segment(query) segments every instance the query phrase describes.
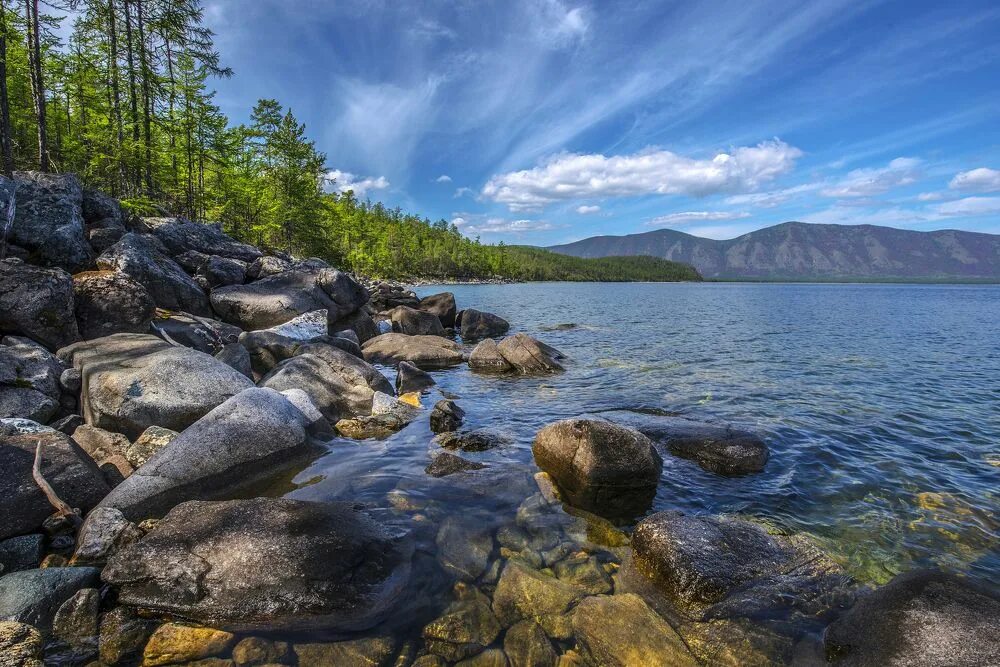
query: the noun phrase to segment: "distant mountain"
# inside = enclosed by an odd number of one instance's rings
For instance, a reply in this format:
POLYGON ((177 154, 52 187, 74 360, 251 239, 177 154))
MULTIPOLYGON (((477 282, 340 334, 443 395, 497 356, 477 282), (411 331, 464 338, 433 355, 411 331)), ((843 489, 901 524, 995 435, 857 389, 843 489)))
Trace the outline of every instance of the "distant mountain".
POLYGON ((672 230, 662 230, 622 236, 596 236, 572 243, 549 247, 551 251, 583 258, 646 255, 691 264, 707 279, 797 280, 859 280, 1000 281, 1000 236, 952 230, 923 232, 868 225, 853 226, 788 222, 752 232, 731 240, 711 240, 672 230))

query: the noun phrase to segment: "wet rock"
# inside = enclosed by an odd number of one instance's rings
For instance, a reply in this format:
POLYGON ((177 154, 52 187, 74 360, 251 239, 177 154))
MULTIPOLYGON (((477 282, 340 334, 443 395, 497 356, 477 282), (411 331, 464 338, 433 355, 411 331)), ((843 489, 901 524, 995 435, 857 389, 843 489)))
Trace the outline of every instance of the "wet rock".
POLYGON ((545 374, 564 370, 558 360, 564 358, 563 354, 551 347, 523 333, 519 333, 504 339, 497 346, 497 350, 512 368, 514 372, 524 375, 530 375, 545 374))
POLYGON ((283 499, 259 498, 220 502, 188 502, 174 508, 148 535, 116 554, 103 571, 104 580, 118 588, 121 602, 170 613, 225 629, 240 632, 319 629, 342 631, 363 630, 375 624, 394 606, 407 581, 413 547, 407 535, 383 526, 350 503, 320 503, 283 499))
POLYGON ((398 306, 386 313, 392 323, 394 331, 408 335, 416 336, 431 335, 444 336, 444 329, 436 315, 404 306, 398 306))
POLYGON ((591 594, 606 594, 611 593, 613 587, 611 577, 595 556, 589 556, 585 553, 579 553, 555 563, 552 569, 559 579, 578 586, 591 594))
POLYGON ((118 606, 101 616, 99 631, 99 655, 102 662, 108 665, 127 664, 135 662, 140 657, 149 638, 157 627, 159 622, 138 617, 132 607, 118 606))
POLYGON ((73 283, 70 275, 59 268, 45 268, 29 265, 16 258, 0 260, 0 333, 22 335, 41 343, 51 350, 80 339, 80 335, 74 313, 73 283))
POLYGON ((134 469, 144 464, 157 452, 168 444, 180 434, 176 431, 157 426, 150 426, 142 432, 138 438, 125 449, 124 455, 134 469))
POLYGON ((181 431, 223 402, 254 384, 248 378, 210 355, 186 348, 173 347, 153 336, 134 334, 117 334, 107 337, 79 343, 60 350, 59 356, 80 370, 83 376, 83 414, 89 424, 137 438, 146 428, 154 425, 181 431))
POLYGON ((0 540, 0 575, 25 570, 37 568, 44 555, 44 536, 36 533, 0 540))
POLYGON ((97 258, 98 269, 118 271, 144 286, 158 307, 170 310, 179 310, 201 315, 209 315, 211 311, 204 291, 180 266, 166 254, 164 248, 154 237, 129 232, 97 258))
POLYGON ((75 303, 75 313, 81 335, 85 339, 98 338, 116 333, 148 333, 156 305, 152 297, 143 285, 124 274, 113 271, 91 271, 73 275, 73 287, 75 303))
POLYGON ((453 450, 459 450, 469 452, 478 452, 509 445, 513 442, 509 437, 493 429, 487 428, 465 431, 455 431, 442 433, 434 438, 434 442, 443 448, 453 450))
POLYGON ((88 514, 77 535, 76 548, 72 562, 77 565, 102 565, 118 551, 142 537, 142 533, 136 525, 126 519, 119 510, 109 507, 97 507, 88 514))
POLYGON ((456 324, 459 328, 460 335, 465 340, 475 340, 490 337, 498 337, 506 334, 510 326, 507 321, 491 313, 469 308, 461 311, 456 318, 456 324))
POLYGON ((145 647, 143 657, 143 667, 156 667, 161 665, 182 664, 198 660, 225 655, 236 642, 236 638, 232 633, 210 628, 194 627, 172 623, 164 623, 154 632, 145 647))
POLYGON ((192 315, 188 313, 159 311, 152 321, 153 328, 156 334, 168 342, 214 355, 227 345, 238 342, 243 332, 237 327, 211 318, 192 315))
POLYGON ((223 497, 301 459, 313 451, 307 433, 308 419, 282 395, 270 389, 250 388, 221 404, 184 431, 158 452, 105 498, 100 506, 117 508, 131 521, 163 514, 176 504, 186 500, 223 497))
POLYGON ((43 653, 43 639, 41 633, 35 628, 28 624, 9 621, 0 621, 0 667, 43 667, 42 657, 43 653))
POLYGON ((398 364, 396 380, 396 388, 397 394, 401 394, 420 391, 426 389, 435 385, 435 382, 429 374, 419 369, 409 362, 403 361, 398 364))
POLYGON ((72 507, 85 512, 94 507, 110 490, 96 465, 84 451, 63 433, 35 424, 37 430, 25 432, 9 423, 0 427, 0 492, 0 539, 37 531, 54 510, 32 476, 32 469, 38 442, 44 443, 41 473, 59 496, 72 507))
POLYGON ((500 352, 496 343, 492 338, 487 338, 481 342, 473 349, 468 362, 471 370, 483 373, 508 373, 513 371, 513 367, 500 352))
POLYGON ((447 662, 439 656, 431 654, 418 657, 411 667, 447 667, 447 662))
POLYGON ((10 242, 31 251, 36 263, 48 266, 58 266, 72 273, 89 268, 93 260, 91 249, 85 237, 82 209, 83 192, 79 181, 74 174, 58 174, 27 171, 15 173, 16 195, 15 217, 8 236, 10 242))
POLYGON ((550 641, 541 627, 533 621, 520 621, 507 630, 503 643, 504 651, 513 667, 551 667, 557 662, 558 657, 550 641))
POLYGON ((447 399, 442 399, 436 403, 430 417, 430 428, 435 433, 441 433, 459 430, 464 420, 465 412, 458 404, 451 400, 447 399))
POLYGON ((0 418, 23 418, 44 423, 50 420, 58 410, 61 393, 60 377, 65 367, 61 362, 40 344, 26 338, 7 335, 0 346, 0 418))
POLYGON ((630 426, 643 433, 657 444, 665 448, 673 455, 695 461, 704 469, 722 475, 739 475, 763 471, 769 455, 768 447, 761 438, 749 432, 729 427, 699 422, 680 417, 660 415, 624 410, 601 413, 603 417, 615 422, 630 426))
POLYGON ((353 333, 357 338, 359 345, 379 335, 380 332, 378 327, 370 315, 363 309, 359 309, 353 313, 340 317, 335 320, 328 319, 328 331, 332 335, 348 332, 353 333))
POLYGON ((250 354, 240 343, 231 343, 226 345, 214 355, 215 358, 252 380, 253 378, 253 372, 250 354))
POLYGON ((446 452, 442 452, 434 457, 431 463, 425 469, 426 473, 434 477, 442 477, 459 472, 476 470, 480 470, 487 467, 480 463, 469 461, 458 456, 446 452))
POLYGON ((279 641, 273 641, 259 637, 246 637, 237 643, 232 652, 234 662, 241 667, 245 667, 280 663, 288 659, 290 646, 287 642, 279 641))
POLYGON ((496 640, 502 629, 493 612, 488 598, 473 588, 468 588, 460 585, 459 590, 460 599, 448 607, 443 615, 424 627, 422 634, 428 650, 451 661, 457 661, 481 652, 496 640))
POLYGON ((94 588, 86 588, 78 591, 60 606, 54 617, 52 631, 53 636, 72 647, 76 655, 94 657, 98 651, 98 628, 100 605, 101 601, 99 591, 94 588))
POLYGON ((502 650, 494 648, 495 649, 488 649, 474 656, 455 663, 455 667, 508 667, 509 664, 506 656, 502 650))
POLYGON ((837 665, 930 667, 942 665, 969 666, 1000 663, 1000 593, 951 574, 924 570, 900 575, 858 602, 855 606, 827 629, 824 636, 827 657, 837 665))
POLYGON ((473 581, 479 578, 487 569, 494 545, 491 527, 480 521, 471 521, 452 515, 445 519, 438 532, 436 540, 438 559, 445 570, 465 581, 473 581))
POLYGON ((246 274, 247 281, 255 281, 273 275, 280 273, 291 268, 292 264, 288 261, 276 256, 268 255, 254 259, 248 266, 246 274))
POLYGON ((248 262, 252 262, 263 256, 262 252, 254 246, 237 241, 226 235, 219 225, 186 221, 180 218, 144 218, 143 222, 149 227, 160 242, 167 248, 171 255, 178 255, 187 251, 194 251, 207 255, 213 255, 248 262))
POLYGON ((450 292, 444 292, 425 297, 419 301, 418 309, 431 314, 437 317, 441 325, 446 328, 454 328, 457 310, 454 294, 450 292))
POLYGON ((662 461, 649 439, 635 430, 602 420, 571 419, 557 422, 544 427, 536 436, 532 449, 537 465, 555 480, 566 500, 573 505, 606 517, 637 515, 648 508, 655 493, 662 469, 662 461))
POLYGON ((691 651, 703 664, 724 667, 770 667, 776 664, 787 664, 791 662, 793 651, 793 644, 791 639, 773 632, 758 624, 743 621, 723 620, 686 624, 677 629, 691 651))
POLYGON ((574 633, 580 650, 592 663, 612 667, 629 667, 633 665, 663 665, 696 667, 698 663, 676 631, 650 608, 639 596, 632 594, 589 597, 578 604, 572 623, 574 633))
POLYGON ((100 571, 94 568, 84 567, 59 567, 52 568, 25 570, 0 577, 0 620, 13 621, 30 624, 45 632, 51 629, 57 610, 79 590, 98 586, 100 582, 100 571))
POLYGON ((361 440, 368 439, 383 439, 399 431, 407 425, 408 421, 395 414, 380 414, 338 420, 334 426, 338 433, 344 437, 361 440))
POLYGON ((410 336, 399 333, 386 333, 371 339, 363 344, 362 349, 367 362, 396 367, 401 361, 406 361, 421 369, 428 370, 443 368, 460 364, 463 360, 461 346, 454 342, 439 336, 410 336))
POLYGON ((548 636, 557 639, 569 639, 573 634, 572 622, 573 608, 587 593, 581 589, 532 569, 516 561, 512 560, 507 562, 499 581, 493 599, 494 612, 505 627, 509 627, 521 620, 532 620, 542 627, 548 636))
POLYGON ((390 667, 395 656, 397 641, 391 636, 377 636, 337 642, 323 643, 303 643, 294 645, 294 650, 300 667, 319 667, 327 665, 341 667, 390 667))

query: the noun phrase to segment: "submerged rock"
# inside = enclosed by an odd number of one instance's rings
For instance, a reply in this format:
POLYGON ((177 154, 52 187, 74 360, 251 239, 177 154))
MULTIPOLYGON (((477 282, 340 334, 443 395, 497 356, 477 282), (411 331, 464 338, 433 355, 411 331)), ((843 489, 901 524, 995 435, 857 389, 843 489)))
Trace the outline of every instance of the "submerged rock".
POLYGON ((446 328, 453 328, 455 325, 457 310, 454 294, 450 292, 443 292, 436 294, 427 296, 420 300, 418 309, 436 316, 439 320, 441 325, 446 328))
POLYGON ((79 340, 80 335, 74 312, 73 282, 69 274, 59 268, 46 268, 29 265, 16 258, 0 259, 0 332, 25 336, 41 343, 51 350, 79 340))
POLYGON ((318 629, 344 631, 363 630, 379 622, 396 603, 408 579, 413 546, 408 536, 380 525, 370 515, 349 503, 321 503, 284 499, 257 498, 222 502, 188 502, 174 508, 147 536, 115 555, 103 572, 104 580, 118 588, 121 602, 174 614, 222 629, 241 632, 318 629))
POLYGON ((479 578, 487 569, 494 545, 491 527, 479 521, 466 520, 460 517, 452 515, 445 519, 437 535, 436 542, 438 558, 444 569, 466 581, 473 581, 479 578))
POLYGON ((593 664, 611 667, 630 667, 634 665, 667 665, 679 667, 695 667, 699 664, 676 631, 650 608, 639 596, 632 594, 589 597, 579 604, 573 617, 573 630, 581 651, 593 664))
POLYGON ((430 416, 430 428, 435 433, 440 433, 459 430, 464 420, 465 412, 454 400, 442 399, 435 404, 430 416))
POLYGON ((537 571, 515 560, 509 560, 505 566, 494 595, 493 606, 498 619, 505 627, 509 627, 521 620, 532 620, 542 627, 548 636, 557 639, 568 639, 573 635, 572 620, 574 606, 587 594, 584 590, 537 571))
POLYGON ((225 655, 236 642, 236 637, 231 633, 211 628, 192 627, 175 623, 165 623, 157 628, 150 638, 144 649, 143 660, 143 667, 158 667, 162 665, 184 664, 203 659, 225 655))
POLYGON ((425 469, 426 473, 434 477, 443 477, 458 472, 477 470, 487 467, 480 463, 474 462, 446 452, 442 452, 435 456, 431 463, 425 469))
POLYGON ((445 449, 458 450, 469 452, 478 452, 509 445, 512 441, 509 437, 493 429, 487 428, 465 431, 453 431, 441 433, 434 438, 434 442, 445 449))
POLYGON ((550 641, 541 627, 533 621, 525 620, 517 623, 507 630, 503 641, 504 652, 514 667, 551 667, 557 663, 558 657, 550 641))
POLYGON ((787 664, 791 662, 794 649, 793 641, 790 637, 779 634, 758 623, 741 620, 713 620, 705 622, 688 623, 679 627, 678 631, 693 654, 699 658, 703 664, 721 667, 771 667, 776 664, 787 664))
POLYGON ((460 335, 465 340, 475 340, 490 337, 498 337, 506 334, 510 327, 507 321, 496 315, 470 308, 460 311, 456 318, 456 324, 459 328, 460 335))
POLYGON ((564 370, 558 360, 563 359, 564 355, 557 350, 523 333, 519 333, 504 339, 497 345, 497 351, 505 359, 515 372, 525 375, 545 374, 564 370))
POLYGON ((125 606, 118 606, 101 616, 99 630, 99 655, 102 663, 109 665, 130 664, 139 659, 148 640, 159 624, 157 621, 144 619, 138 616, 132 608, 125 606))
POLYGON ((388 333, 380 335, 365 342, 362 347, 365 358, 368 362, 389 366, 395 366, 405 360, 420 369, 429 370, 448 367, 462 363, 463 357, 459 344, 439 336, 410 336, 399 333, 388 333))
POLYGON ((470 369, 477 372, 486 373, 508 373, 514 370, 513 367, 499 351, 497 344, 493 339, 487 338, 478 344, 473 350, 468 361, 470 369))
POLYGON ((334 642, 298 643, 293 646, 300 667, 319 667, 323 666, 352 667, 391 667, 396 653, 397 643, 394 637, 385 635, 334 642))
POLYGON ((429 651, 445 658, 450 661, 458 661, 481 652, 496 640, 502 629, 491 608, 488 598, 474 589, 470 589, 460 586, 460 599, 448 607, 443 615, 425 626, 422 633, 429 651))

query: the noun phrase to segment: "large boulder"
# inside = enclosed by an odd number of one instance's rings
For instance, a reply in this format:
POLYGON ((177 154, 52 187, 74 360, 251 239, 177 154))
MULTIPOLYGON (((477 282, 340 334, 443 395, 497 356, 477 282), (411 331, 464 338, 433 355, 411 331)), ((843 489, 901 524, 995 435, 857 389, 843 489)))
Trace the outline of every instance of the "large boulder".
POLYGON ((444 368, 462 363, 463 357, 460 345, 439 336, 410 336, 399 333, 387 333, 373 338, 362 345, 362 350, 367 362, 389 366, 396 366, 403 361, 409 362, 418 368, 428 370, 444 368))
POLYGON ((302 314, 284 323, 261 331, 268 332, 299 341, 305 341, 328 334, 327 320, 328 316, 327 310, 322 309, 302 314))
POLYGON ((83 567, 63 567, 27 570, 0 577, 0 621, 14 621, 30 624, 44 631, 51 629, 53 621, 60 607, 82 589, 97 587, 100 582, 100 572, 97 568, 83 567))
POLYGON ((19 426, 9 422, 0 422, 0 491, 0 539, 37 531, 55 510, 33 478, 32 469, 37 447, 41 442, 44 446, 40 471, 57 495, 72 507, 87 512, 101 501, 110 490, 94 461, 66 435, 53 429, 22 421, 19 426))
POLYGON ((246 277, 248 281, 253 281, 283 272, 291 268, 292 264, 291 262, 283 258, 271 255, 266 255, 253 260, 247 267, 246 277))
POLYGON ((533 375, 550 373, 563 370, 563 366, 558 361, 565 358, 561 352, 523 333, 519 333, 502 340, 497 346, 497 351, 510 365, 514 371, 523 375, 533 375))
POLYGON ((186 221, 180 218, 146 218, 142 221, 163 244, 171 255, 178 255, 188 251, 195 251, 210 256, 216 256, 248 262, 252 262, 263 256, 262 252, 254 246, 237 241, 225 234, 219 225, 186 221))
POLYGON ((442 326, 446 328, 453 328, 455 325, 457 310, 454 294, 450 292, 443 292, 422 298, 419 303, 418 309, 434 315, 438 318, 442 326))
POLYGON ((847 666, 926 667, 967 667, 1000 664, 1000 593, 954 575, 925 570, 901 574, 863 599, 826 629, 824 639, 827 655, 834 664, 847 666))
POLYGON ((0 346, 0 418, 25 418, 46 424, 55 414, 59 407, 61 391, 60 378, 65 368, 59 360, 41 345, 24 337, 6 336, 0 346))
POLYGON ((98 257, 97 264, 100 269, 120 271, 144 286, 158 307, 170 310, 179 310, 202 315, 209 315, 211 311, 204 291, 166 252, 162 245, 153 236, 128 233, 98 257))
POLYGON ((357 337, 360 345, 371 339, 379 335, 379 328, 369 314, 364 309, 360 309, 352 313, 334 320, 328 318, 328 332, 332 335, 348 331, 353 332, 357 337))
POLYGON ((210 354, 215 355, 228 345, 238 342, 243 331, 237 327, 214 319, 181 312, 170 312, 158 311, 152 321, 152 329, 158 336, 169 342, 210 354))
POLYGON ((630 667, 634 665, 667 665, 679 667, 695 667, 699 664, 678 633, 636 594, 622 594, 610 596, 597 596, 586 598, 579 604, 573 617, 574 634, 582 652, 592 664, 613 667, 630 667))
POLYGON ((398 364, 395 384, 397 393, 401 395, 407 393, 422 391, 435 385, 435 382, 429 373, 421 370, 409 362, 403 361, 398 364))
POLYGON ((493 598, 493 609, 503 627, 509 627, 522 620, 530 620, 540 625, 548 636, 557 639, 569 639, 573 634, 572 622, 574 607, 587 594, 583 589, 533 569, 515 559, 510 559, 505 565, 493 598))
POLYGON ((76 274, 73 278, 73 286, 75 301, 75 312, 81 335, 85 339, 98 338, 117 333, 147 333, 157 305, 144 286, 122 273, 111 271, 93 271, 76 274))
POLYGON ((662 460, 650 440, 636 430, 603 420, 587 419, 569 419, 550 424, 539 431, 534 441, 532 451, 537 465, 554 479, 570 504, 606 517, 619 517, 639 514, 648 508, 655 494, 662 469, 662 460))
POLYGON ((104 499, 100 506, 118 508, 126 518, 134 521, 164 514, 175 505, 186 500, 224 498, 302 459, 313 451, 307 430, 310 422, 306 416, 281 394, 270 389, 250 388, 227 400, 193 424, 162 448, 104 499))
POLYGON ((36 172, 17 172, 15 176, 16 190, 16 207, 15 216, 8 237, 9 241, 30 251, 36 262, 48 266, 57 266, 72 273, 89 268, 93 261, 93 255, 85 236, 82 209, 83 192, 79 181, 74 174, 56 174, 36 172))
POLYGON ((80 335, 74 313, 73 281, 70 275, 61 269, 32 266, 14 258, 0 261, 0 333, 10 333, 26 336, 43 344, 50 349, 56 349, 79 339, 80 335))
POLYGON ((469 308, 461 311, 456 315, 456 324, 459 328, 460 335, 465 340, 476 340, 489 337, 498 337, 506 334, 510 326, 506 320, 494 314, 469 308))
POLYGON ((89 226, 100 223, 103 227, 119 227, 124 229, 123 213, 119 202, 112 197, 98 190, 85 187, 82 192, 82 212, 85 223, 89 226))
POLYGON ((413 545, 407 533, 382 526, 354 503, 322 503, 285 499, 256 498, 221 502, 188 502, 174 508, 147 536, 114 555, 102 574, 105 581, 119 588, 119 600, 123 603, 176 615, 222 629, 239 632, 318 629, 341 631, 363 630, 379 622, 396 603, 408 579, 413 545))
POLYGON ((445 335, 444 328, 436 315, 404 306, 398 306, 386 313, 393 326, 394 331, 409 335, 432 335, 441 336, 445 335))
POLYGON ((138 334, 117 334, 75 344, 59 350, 59 357, 82 372, 82 413, 88 424, 136 438, 149 426, 159 426, 178 431, 183 430, 217 406, 246 388, 253 386, 253 382, 235 369, 209 355, 192 349, 172 346, 154 336, 138 334))
POLYGON ((202 277, 209 287, 216 287, 243 284, 246 278, 247 263, 234 259, 212 255, 200 268, 198 275, 202 277))
POLYGON ((470 369, 476 372, 485 373, 507 373, 513 371, 513 367, 499 351, 497 343, 491 338, 487 338, 480 342, 473 350, 468 361, 470 369))
POLYGON ((704 423, 680 417, 625 410, 616 410, 600 414, 610 420, 635 428, 675 456, 695 461, 704 469, 717 474, 731 476, 759 472, 764 469, 770 453, 765 442, 755 434, 727 426, 704 423))
POLYGON ((347 274, 328 268, 319 268, 306 264, 246 285, 234 285, 214 289, 211 294, 211 302, 214 309, 224 321, 237 325, 246 330, 259 330, 282 324, 298 316, 311 311, 326 309, 331 320, 335 321, 358 310, 368 299, 367 291, 347 274))

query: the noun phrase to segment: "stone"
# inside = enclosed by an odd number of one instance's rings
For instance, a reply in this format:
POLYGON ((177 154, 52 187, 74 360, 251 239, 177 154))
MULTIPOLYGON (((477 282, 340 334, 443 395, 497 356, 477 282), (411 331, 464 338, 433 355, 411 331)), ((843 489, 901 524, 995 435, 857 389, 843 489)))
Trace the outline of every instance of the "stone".
POLYGON ((90 188, 82 188, 82 214, 85 221, 89 226, 100 221, 109 226, 115 226, 124 228, 122 209, 118 201, 112 197, 98 190, 90 188))
POLYGON ((447 662, 439 656, 433 654, 429 654, 418 657, 411 667, 447 667, 447 662))
POLYGON ((0 621, 0 667, 43 667, 43 639, 41 633, 35 628, 28 624, 10 621, 0 621))
POLYGON ((327 310, 321 309, 302 314, 282 324, 263 330, 296 341, 306 341, 321 336, 327 335, 327 310))
POLYGON ((921 667, 944 666, 965 667, 1000 664, 1000 595, 995 588, 936 570, 918 570, 900 575, 865 597, 826 629, 824 642, 828 659, 836 665, 852 666, 921 667))
POLYGON ((505 634, 503 644, 504 650, 510 662, 512 667, 551 667, 557 663, 558 656, 550 641, 541 627, 533 621, 525 620, 514 624, 505 634))
POLYGON ((99 630, 99 655, 102 663, 110 665, 135 663, 140 658, 149 638, 158 626, 158 622, 139 617, 132 608, 125 606, 118 606, 101 616, 99 630))
POLYGON ((253 372, 250 354, 240 343, 231 343, 226 345, 214 355, 215 358, 253 381, 253 372))
POLYGON ((136 438, 147 428, 154 425, 181 432, 214 408, 253 384, 251 380, 231 367, 207 354, 191 349, 171 346, 154 336, 135 334, 116 334, 111 336, 75 344, 59 351, 59 357, 80 370, 83 376, 83 414, 88 424, 136 438))
POLYGON ((0 540, 0 575, 25 570, 38 568, 44 554, 44 536, 40 534, 34 534, 26 535, 0 540))
POLYGON ((461 661, 455 663, 455 667, 509 667, 508 659, 501 649, 494 648, 488 649, 476 655, 461 661))
POLYGON ((513 366, 508 362, 500 352, 496 342, 491 338, 486 338, 479 343, 473 350, 469 358, 469 366, 472 371, 483 373, 508 373, 514 370, 513 366))
POLYGON ((47 633, 51 628, 58 609, 81 589, 94 588, 100 584, 100 570, 87 567, 57 567, 19 571, 0 577, 0 620, 13 621, 30 624, 47 633))
POLYGON ((134 468, 138 468, 144 464, 157 452, 168 444, 180 434, 176 431, 158 426, 150 426, 141 433, 138 438, 125 449, 125 457, 134 468))
POLYGON ((119 241, 124 234, 127 233, 124 227, 119 228, 115 227, 104 227, 100 228, 88 228, 85 234, 91 249, 98 254, 102 253, 119 241))
POLYGON ((59 497, 71 506, 86 513, 105 497, 109 489, 95 462, 66 435, 58 431, 35 425, 39 430, 23 432, 12 424, 2 424, 0 429, 0 496, 4 499, 0 506, 0 539, 40 531, 44 521, 56 511, 32 477, 32 469, 38 442, 45 443, 40 471, 59 497))
POLYGON ((79 393, 82 387, 82 375, 78 369, 72 368, 67 368, 60 374, 59 383, 64 392, 75 394, 79 393))
POLYGON ((44 423, 50 420, 57 412, 59 408, 59 403, 38 391, 32 389, 20 387, 0 386, 0 418, 23 418, 44 423))
POLYGON ((247 667, 280 663, 288 659, 290 646, 287 642, 271 640, 259 637, 246 637, 238 642, 233 649, 232 654, 234 662, 240 667, 247 667))
POLYGON ((521 620, 532 620, 542 627, 548 636, 555 639, 568 639, 573 636, 572 620, 574 607, 587 593, 581 589, 535 570, 515 560, 508 560, 497 585, 493 600, 494 613, 505 627, 509 627, 521 620))
POLYGON ((593 663, 610 667, 630 667, 634 665, 668 665, 679 667, 697 667, 698 663, 676 631, 650 608, 637 594, 589 597, 578 604, 572 623, 573 631, 582 654, 593 663))
POLYGON ((465 414, 464 410, 456 403, 452 400, 446 399, 442 399, 436 403, 430 415, 429 421, 432 432, 437 433, 456 431, 460 428, 464 420, 465 414))
POLYGON ((349 331, 355 334, 360 345, 380 334, 379 328, 369 314, 362 309, 360 309, 352 313, 342 316, 335 320, 328 319, 328 330, 331 335, 349 331))
POLYGON ((398 306, 386 313, 393 326, 394 331, 408 335, 428 335, 443 336, 445 332, 440 320, 433 314, 404 306, 398 306))
POLYGON ((74 441, 96 461, 100 462, 116 454, 123 454, 131 445, 130 440, 120 433, 114 433, 84 423, 72 435, 74 441))
POLYGON ((216 255, 212 255, 200 268, 199 275, 203 276, 209 286, 213 288, 230 285, 242 285, 245 280, 247 266, 246 262, 216 255))
POLYGON ((280 393, 266 388, 249 388, 224 402, 192 425, 155 454, 103 500, 100 506, 118 508, 127 519, 135 521, 162 515, 175 505, 186 500, 218 498, 230 494, 303 459, 315 450, 307 435, 308 419, 280 393))
POLYGON ((15 216, 8 235, 9 241, 30 251, 36 263, 48 266, 57 266, 71 273, 89 268, 93 260, 91 249, 85 237, 82 208, 83 194, 80 182, 74 174, 60 174, 25 171, 13 174, 16 187, 16 201, 15 216))
POLYGON ((469 461, 458 456, 446 452, 442 452, 435 456, 432 461, 425 469, 426 473, 434 477, 443 477, 454 473, 466 471, 480 470, 487 467, 480 463, 469 461))
POLYGON ((88 514, 78 532, 75 550, 72 561, 74 565, 103 565, 116 552, 139 539, 143 534, 135 524, 127 520, 119 510, 109 507, 97 507, 88 514))
POLYGON ((60 606, 54 617, 52 629, 53 636, 66 643, 75 649, 96 655, 98 646, 99 618, 101 599, 99 591, 95 588, 85 588, 78 591, 60 606))
POLYGON ((154 332, 160 337, 168 342, 214 355, 223 349, 227 345, 238 342, 243 332, 238 327, 213 319, 182 312, 159 311, 152 322, 154 332))
POLYGON ((437 317, 441 325, 446 328, 454 328, 457 310, 454 294, 450 292, 444 292, 422 298, 419 303, 418 309, 431 314, 437 317))
POLYGON ((611 577, 596 557, 580 552, 554 564, 552 568, 555 574, 559 579, 576 585, 594 595, 611 593, 613 586, 611 577))
POLYGON ((704 469, 717 474, 732 476, 763 471, 769 456, 769 450, 765 442, 755 434, 730 427, 699 422, 681 417, 660 415, 626 410, 617 410, 600 414, 605 418, 637 429, 657 444, 676 456, 694 461, 704 469))
POLYGON ((443 615, 434 620, 423 628, 422 635, 428 650, 450 661, 458 661, 481 652, 495 641, 502 629, 491 608, 488 598, 474 589, 462 589, 462 598, 448 607, 443 615))
POLYGON ((514 372, 524 375, 530 375, 545 374, 564 370, 558 360, 565 357, 559 351, 523 333, 519 333, 502 340, 497 346, 497 350, 512 368, 514 372))
POLYGON ((396 380, 395 384, 397 393, 401 394, 420 391, 427 389, 435 385, 435 382, 429 374, 419 369, 409 362, 403 361, 398 364, 396 380))
POLYGON ((504 434, 490 428, 482 428, 474 430, 444 432, 434 437, 434 442, 443 448, 468 452, 479 452, 510 445, 513 441, 504 434))
POLYGON ((443 521, 436 538, 437 558, 445 570, 465 581, 476 581, 487 569, 494 546, 491 526, 480 521, 470 521, 455 515, 451 515, 443 521))
POLYGON ((302 643, 293 645, 299 667, 391 667, 395 656, 397 643, 392 636, 375 636, 343 641, 323 643, 302 643))
POLYGON ((456 324, 459 329, 459 333, 464 340, 473 340, 503 336, 509 330, 510 326, 506 320, 494 314, 469 308, 461 311, 456 318, 456 324))
POLYGON ((144 286, 124 273, 104 270, 79 273, 73 276, 73 286, 75 305, 75 314, 83 339, 93 339, 117 333, 148 333, 155 312, 156 304, 144 286))
POLYGON ((29 265, 16 258, 0 259, 0 333, 22 335, 39 342, 49 349, 55 349, 78 340, 80 335, 74 312, 73 282, 69 273, 57 268, 46 268, 29 265))
POLYGON ((209 256, 213 255, 248 262, 252 262, 263 256, 262 252, 254 246, 237 241, 226 235, 218 224, 193 222, 178 218, 143 218, 144 223, 167 249, 171 255, 178 255, 187 251, 195 251, 209 256))
POLYGON ((454 342, 439 336, 410 336, 399 333, 387 333, 368 340, 361 346, 366 362, 395 367, 402 361, 406 361, 423 370, 430 370, 444 368, 460 364, 463 360, 461 346, 454 342))
POLYGON ((143 667, 157 667, 161 665, 182 664, 213 657, 225 655, 237 641, 235 635, 224 631, 206 627, 193 627, 176 623, 166 623, 158 627, 146 644, 143 654, 143 667))
POLYGON ((317 436, 328 436, 332 435, 330 424, 312 401, 308 394, 301 389, 295 388, 279 392, 305 416, 310 423, 310 432, 317 436))
POLYGON ((116 553, 102 573, 105 581, 118 588, 121 602, 179 616, 235 632, 298 630, 361 631, 377 624, 394 607, 408 580, 413 544, 408 534, 377 523, 368 513, 348 502, 321 503, 286 499, 256 498, 243 500, 211 502, 192 501, 177 506, 141 540, 116 553))
POLYGON ((337 432, 344 437, 361 440, 368 439, 383 439, 399 431, 407 425, 407 420, 397 414, 380 414, 378 415, 363 416, 338 420, 335 425, 337 432))
POLYGON ((680 626, 677 630, 691 651, 703 664, 724 667, 770 667, 776 664, 792 664, 794 646, 791 638, 780 635, 757 623, 729 620, 713 620, 706 622, 690 623, 680 626))
POLYGON ((43 423, 48 422, 58 410, 61 394, 60 377, 65 368, 61 362, 40 344, 26 338, 14 336, 5 336, 0 347, 0 418, 23 418, 43 423))
POLYGON ((550 424, 539 431, 534 441, 532 450, 536 464, 556 482, 564 498, 572 505, 608 518, 623 517, 640 514, 651 505, 662 470, 662 460, 649 439, 638 431, 603 420, 585 419, 568 419, 550 424))
POLYGON ((295 355, 296 351, 304 344, 300 341, 266 330, 245 332, 239 336, 239 341, 248 351, 252 367, 255 372, 263 376, 272 370, 278 363, 295 355))
POLYGON ((143 285, 158 307, 170 310, 178 310, 201 315, 209 315, 211 311, 204 291, 177 263, 166 254, 165 249, 154 237, 129 232, 97 258, 97 265, 100 269, 120 272, 139 284, 143 285))
POLYGON ((246 276, 248 281, 255 281, 284 271, 292 267, 291 262, 276 256, 270 255, 266 255, 254 259, 248 266, 246 276))

